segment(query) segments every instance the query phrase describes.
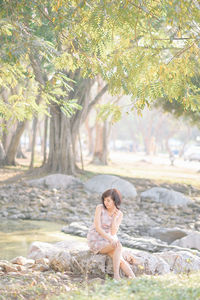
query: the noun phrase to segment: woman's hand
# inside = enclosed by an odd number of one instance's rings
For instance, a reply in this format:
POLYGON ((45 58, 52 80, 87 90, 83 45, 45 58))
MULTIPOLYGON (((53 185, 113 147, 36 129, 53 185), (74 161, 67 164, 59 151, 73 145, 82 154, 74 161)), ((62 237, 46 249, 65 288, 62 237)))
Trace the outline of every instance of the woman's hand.
POLYGON ((116 207, 113 213, 112 220, 111 229, 111 233, 112 235, 116 235, 122 220, 123 216, 123 213, 118 209, 116 207))
POLYGON ((110 240, 111 245, 115 248, 116 248, 119 242, 119 240, 111 236, 109 240, 110 240))
POLYGON ((119 215, 118 213, 119 211, 116 207, 113 213, 113 219, 115 219, 116 220, 119 215))

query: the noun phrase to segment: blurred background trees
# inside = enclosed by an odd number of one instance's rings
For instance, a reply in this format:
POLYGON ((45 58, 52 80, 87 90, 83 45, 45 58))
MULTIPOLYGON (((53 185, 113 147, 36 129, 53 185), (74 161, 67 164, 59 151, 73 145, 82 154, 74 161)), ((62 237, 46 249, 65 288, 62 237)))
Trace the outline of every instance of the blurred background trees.
POLYGON ((108 150, 116 146, 114 140, 125 140, 118 137, 119 132, 127 127, 122 136, 130 140, 127 144, 130 151, 144 151, 148 154, 155 154, 159 151, 172 151, 169 145, 169 140, 182 134, 183 144, 191 139, 194 130, 189 128, 188 121, 198 125, 200 96, 199 95, 199 6, 198 1, 148 1, 148 5, 142 1, 63 1, 59 0, 49 1, 19 1, 1 0, 0 5, 0 30, 1 42, 0 99, 1 131, 0 159, 2 164, 14 165, 17 153, 23 155, 22 151, 31 151, 30 168, 34 167, 34 148, 39 145, 42 156, 42 169, 48 172, 74 174, 79 170, 76 163, 80 158, 84 169, 82 152, 90 154, 94 163, 108 163, 108 150), (184 122, 184 128, 169 115, 182 116, 184 122), (112 124, 122 118, 122 122, 115 126, 121 126, 117 132, 112 124), (137 115, 143 110, 143 119, 137 115), (152 107, 151 112, 145 107, 152 107))

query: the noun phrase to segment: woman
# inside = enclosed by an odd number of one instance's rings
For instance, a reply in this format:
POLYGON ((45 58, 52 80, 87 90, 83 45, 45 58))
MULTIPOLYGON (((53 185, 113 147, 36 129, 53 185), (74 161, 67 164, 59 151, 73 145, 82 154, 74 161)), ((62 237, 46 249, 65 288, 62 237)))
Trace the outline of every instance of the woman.
POLYGON ((118 239, 117 234, 120 225, 123 217, 123 213, 119 209, 121 202, 121 196, 119 191, 115 189, 109 189, 102 194, 102 204, 97 205, 95 213, 94 222, 88 233, 87 238, 90 249, 95 254, 99 253, 108 255, 112 258, 113 262, 114 279, 119 280, 120 278, 119 271, 120 267, 129 278, 134 278, 135 276, 130 267, 128 263, 123 259, 122 254, 122 246, 118 239))

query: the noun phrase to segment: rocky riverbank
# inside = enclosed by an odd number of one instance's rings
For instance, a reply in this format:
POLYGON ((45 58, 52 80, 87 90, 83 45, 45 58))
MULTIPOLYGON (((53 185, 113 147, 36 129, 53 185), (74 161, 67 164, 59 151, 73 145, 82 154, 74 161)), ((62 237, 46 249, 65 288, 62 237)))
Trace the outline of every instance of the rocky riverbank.
MULTIPOLYGON (((69 186, 66 188, 56 188, 53 186, 49 187, 40 185, 31 186, 29 183, 25 182, 20 184, 12 184, 1 186, 0 191, 0 219, 6 219, 15 220, 19 219, 28 220, 39 220, 63 223, 66 226, 64 231, 76 235, 85 236, 87 229, 92 223, 96 205, 101 202, 99 193, 91 192, 85 189, 83 185, 69 186)), ((172 242, 178 238, 184 237, 188 232, 200 230, 200 222, 199 218, 200 208, 200 202, 198 197, 191 197, 188 205, 179 206, 177 205, 167 205, 161 202, 156 202, 150 198, 144 199, 140 196, 142 191, 133 198, 124 197, 121 209, 123 210, 124 218, 120 228, 120 233, 124 240, 130 236, 131 238, 152 237, 157 238, 169 244, 169 235, 173 236, 170 241, 172 242), (165 232, 160 234, 159 228, 165 232), (173 231, 169 232, 170 227, 173 231), (179 234, 176 232, 183 232, 179 234)))
MULTIPOLYGON (((200 270, 200 252, 199 235, 200 223, 199 219, 200 207, 200 191, 184 186, 173 186, 174 190, 169 186, 165 185, 155 190, 153 185, 148 182, 148 185, 142 186, 136 181, 133 189, 134 197, 124 197, 121 209, 123 210, 124 218, 120 229, 119 236, 123 245, 133 249, 125 249, 123 254, 137 276, 144 274, 165 274, 171 272, 179 273, 184 272, 188 273, 200 270)), ((0 261, 0 271, 1 281, 0 288, 2 292, 0 299, 4 300, 7 296, 14 299, 16 291, 21 289, 21 299, 32 299, 31 293, 41 293, 41 298, 52 293, 57 294, 70 290, 73 283, 98 278, 105 278, 105 275, 112 275, 112 261, 104 255, 91 255, 86 243, 79 248, 77 244, 73 246, 71 242, 61 242, 53 245, 37 242, 32 244, 29 251, 28 258, 22 257, 15 258, 11 261, 0 261), (24 281, 28 288, 23 291, 24 281)), ((89 226, 92 224, 96 205, 100 203, 100 194, 85 188, 85 184, 72 178, 67 178, 67 187, 62 181, 60 186, 56 176, 38 181, 4 185, 0 189, 0 220, 39 220, 63 223, 63 232, 85 237, 89 226)))

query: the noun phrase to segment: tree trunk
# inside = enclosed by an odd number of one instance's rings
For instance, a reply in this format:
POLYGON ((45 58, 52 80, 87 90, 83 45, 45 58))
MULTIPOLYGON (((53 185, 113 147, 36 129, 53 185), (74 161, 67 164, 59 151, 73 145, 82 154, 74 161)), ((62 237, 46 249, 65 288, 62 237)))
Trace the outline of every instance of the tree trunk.
POLYGON ((31 150, 31 156, 30 169, 32 169, 34 165, 35 148, 36 136, 37 128, 38 118, 36 117, 34 117, 33 122, 33 136, 31 150))
POLYGON ((71 132, 70 119, 65 116, 57 105, 52 105, 50 112, 51 116, 50 123, 50 127, 49 150, 49 154, 47 162, 45 166, 46 170, 51 173, 65 173, 71 175, 75 173, 75 161, 73 153, 72 136, 71 132))
POLYGON ((179 157, 182 157, 184 154, 186 146, 188 143, 190 139, 191 135, 191 127, 187 127, 187 134, 186 139, 185 139, 183 144, 179 152, 179 157))
POLYGON ((3 145, 0 140, 0 162, 3 162, 5 159, 5 153, 3 145))
POLYGON ((17 158, 21 158, 25 159, 26 157, 23 152, 22 150, 21 143, 19 143, 19 145, 17 149, 17 153, 16 156, 17 158))
POLYGON ((4 164, 9 165, 16 165, 15 160, 15 158, 17 151, 19 145, 20 139, 24 131, 26 124, 27 121, 22 121, 24 122, 18 122, 17 128, 15 132, 12 137, 10 144, 8 148, 4 162, 4 164))
POLYGON ((107 123, 106 121, 103 123, 98 122, 96 125, 96 134, 95 145, 95 149, 92 162, 95 164, 107 165, 108 163, 108 159, 107 161, 108 155, 108 144, 107 146, 108 136, 107 123))
POLYGON ((172 131, 167 137, 165 141, 166 149, 169 154, 169 158, 171 166, 175 165, 174 164, 175 157, 173 152, 170 147, 169 142, 170 138, 174 135, 175 131, 172 131))
POLYGON ((78 169, 75 163, 76 163, 75 156, 76 150, 75 150, 77 138, 81 124, 84 122, 92 105, 96 104, 100 97, 107 89, 107 87, 102 90, 97 95, 94 100, 90 102, 89 93, 93 83, 92 79, 84 79, 80 78, 80 73, 76 73, 76 78, 72 78, 76 81, 76 83, 73 88, 73 93, 71 92, 68 97, 70 99, 78 99, 78 104, 82 106, 82 109, 78 111, 70 118, 68 118, 63 114, 58 105, 52 105, 50 113, 51 114, 50 125, 49 150, 49 156, 46 165, 43 167, 49 172, 54 172, 65 173, 71 175, 75 174, 78 169))
POLYGON ((43 145, 44 143, 43 154, 43 165, 46 163, 47 159, 47 139, 48 123, 48 119, 49 119, 47 115, 45 116, 44 127, 44 141, 43 145))
POLYGON ((85 127, 87 131, 88 141, 88 154, 89 156, 93 154, 94 148, 93 133, 93 129, 95 128, 91 127, 90 128, 89 122, 89 118, 87 118, 85 122, 85 127))

